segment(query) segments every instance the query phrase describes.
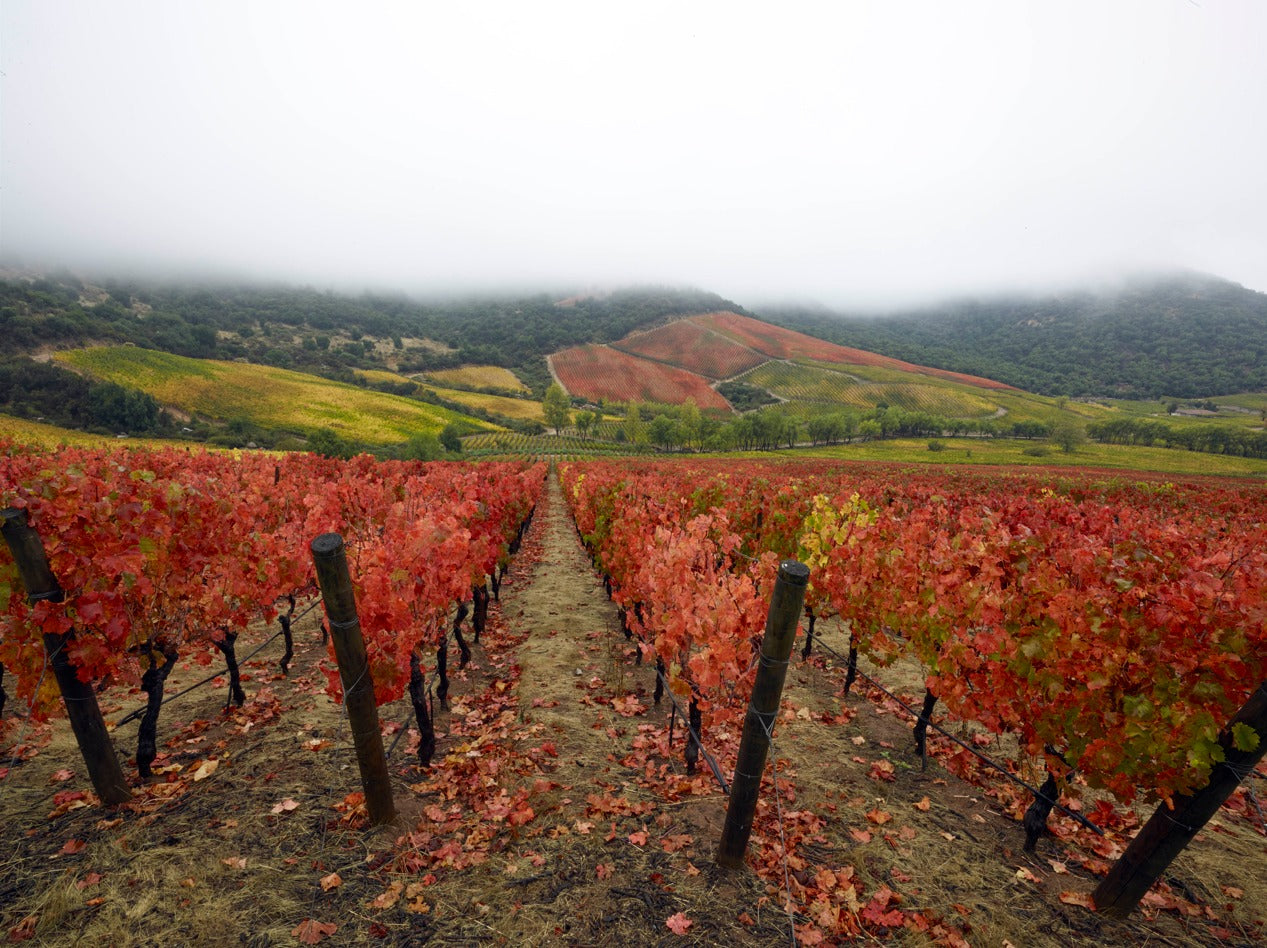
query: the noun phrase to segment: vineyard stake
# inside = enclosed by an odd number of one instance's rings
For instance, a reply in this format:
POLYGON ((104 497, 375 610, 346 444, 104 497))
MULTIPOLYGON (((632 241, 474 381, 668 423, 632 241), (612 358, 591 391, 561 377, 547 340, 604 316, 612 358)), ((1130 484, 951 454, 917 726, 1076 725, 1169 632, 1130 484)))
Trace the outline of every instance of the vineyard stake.
POLYGON ((1244 775, 1252 772, 1267 751, 1267 687, 1267 683, 1260 685, 1220 734, 1219 741, 1226 759, 1212 769, 1209 784, 1191 794, 1175 796, 1173 809, 1162 803, 1092 894, 1098 913, 1114 918, 1125 918, 1175 858, 1218 810, 1240 783, 1244 775), (1239 751, 1232 741, 1232 726, 1245 724, 1257 734, 1258 742, 1253 751, 1239 751))
POLYGON ((737 868, 742 865, 750 835, 761 783, 771 741, 774 722, 782 695, 788 664, 809 578, 809 568, 796 560, 785 560, 780 563, 761 647, 760 661, 741 740, 729 802, 716 862, 725 868, 737 868))
MULTIPOLYGON (((95 791, 104 805, 112 806, 131 800, 131 794, 101 713, 92 684, 81 681, 67 654, 70 635, 44 634, 43 639, 46 653, 62 695, 70 723, 95 791)), ((26 510, 6 507, 0 515, 3 519, 2 532, 16 563, 30 602, 33 606, 40 601, 64 602, 64 593, 51 571, 41 538, 28 524, 26 510)))
POLYGON ((347 564, 344 542, 338 533, 324 533, 315 538, 310 547, 328 619, 344 692, 344 701, 353 737, 370 822, 375 826, 391 822, 396 815, 383 746, 376 701, 361 628, 356 610, 355 596, 347 564))

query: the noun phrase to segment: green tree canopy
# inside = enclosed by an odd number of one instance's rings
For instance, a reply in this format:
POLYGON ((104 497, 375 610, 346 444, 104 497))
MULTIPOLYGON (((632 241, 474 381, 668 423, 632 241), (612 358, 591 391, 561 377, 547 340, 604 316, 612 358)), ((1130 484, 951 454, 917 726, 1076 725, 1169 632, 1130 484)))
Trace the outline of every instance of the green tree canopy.
POLYGON ((546 422, 558 433, 564 428, 569 426, 571 418, 570 410, 571 406, 570 400, 561 386, 556 381, 547 388, 542 404, 546 422))

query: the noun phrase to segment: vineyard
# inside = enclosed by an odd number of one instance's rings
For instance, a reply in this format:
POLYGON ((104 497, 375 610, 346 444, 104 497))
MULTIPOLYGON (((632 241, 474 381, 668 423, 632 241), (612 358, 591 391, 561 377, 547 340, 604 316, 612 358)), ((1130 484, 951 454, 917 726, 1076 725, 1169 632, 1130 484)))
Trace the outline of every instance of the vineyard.
POLYGON ((766 356, 700 324, 696 319, 681 319, 659 328, 626 336, 615 348, 656 361, 672 364, 713 380, 727 379, 753 368, 767 360, 766 356))
POLYGON ((632 446, 616 442, 611 436, 619 427, 615 422, 605 422, 598 431, 606 438, 592 438, 569 434, 557 435, 553 434, 531 435, 514 432, 487 433, 471 436, 463 440, 463 455, 473 459, 496 459, 547 458, 563 460, 606 455, 625 456, 638 452, 649 453, 651 449, 647 445, 632 446))
POLYGON ((885 383, 867 382, 839 369, 777 361, 769 362, 741 376, 740 380, 760 387, 783 399, 791 401, 850 406, 865 410, 882 403, 910 411, 921 411, 942 416, 959 418, 988 417, 995 414, 999 406, 988 398, 962 387, 951 387, 931 382, 924 384, 909 381, 909 374, 904 381, 885 383))
POLYGON ((492 427, 444 408, 295 371, 246 363, 195 359, 134 347, 119 346, 69 350, 56 355, 59 361, 101 379, 146 391, 163 403, 186 414, 222 420, 241 419, 258 425, 309 434, 324 428, 376 445, 402 442, 422 432, 437 433, 453 421, 481 428, 492 427))
POLYGON ((1011 390, 1011 386, 975 376, 912 364, 889 357, 831 343, 734 313, 724 312, 691 318, 696 322, 774 359, 804 359, 837 364, 879 367, 917 373, 988 389, 1011 390))
POLYGON ((550 357, 550 362, 556 375, 569 393, 593 401, 601 400, 618 402, 649 401, 678 405, 692 398, 702 410, 729 411, 729 404, 699 375, 622 352, 607 346, 589 345, 565 350, 550 357))
MULTIPOLYGON (((250 913, 249 890, 270 907, 255 924, 267 942, 402 943, 436 938, 514 943, 832 943, 862 937, 946 944, 1253 943, 1263 936, 1265 828, 1247 765, 1220 814, 1125 922, 1087 911, 1150 809, 1183 803, 1260 747, 1253 725, 1227 726, 1267 678, 1267 495, 1248 482, 982 471, 955 473, 832 463, 593 461, 561 464, 547 495, 541 463, 428 464, 69 448, 53 454, 8 447, 0 455, 6 540, 25 523, 42 542, 55 589, 35 590, 0 551, 0 658, 10 691, 1 721, 11 862, 0 866, 7 937, 48 942, 180 938, 181 905, 250 913), (774 766, 762 773, 745 873, 725 872, 712 863, 741 740, 779 561, 809 566, 804 621, 779 714, 764 720, 774 766), (369 673, 348 681, 334 662, 342 624, 325 647, 310 544, 331 531, 343 537, 369 673), (371 833, 372 789, 358 794, 346 716, 364 681, 383 719, 396 824, 371 833), (75 719, 82 699, 110 717, 113 771, 100 780, 58 723, 58 683, 75 719), (211 682, 200 711, 161 721, 165 684, 194 687, 211 682), (142 720, 135 749, 118 744, 126 718, 142 720), (180 868, 138 874, 159 851, 180 868), (185 835, 198 844, 187 859, 172 847, 185 835)), ((223 911, 211 923, 235 941, 247 930, 223 911)))

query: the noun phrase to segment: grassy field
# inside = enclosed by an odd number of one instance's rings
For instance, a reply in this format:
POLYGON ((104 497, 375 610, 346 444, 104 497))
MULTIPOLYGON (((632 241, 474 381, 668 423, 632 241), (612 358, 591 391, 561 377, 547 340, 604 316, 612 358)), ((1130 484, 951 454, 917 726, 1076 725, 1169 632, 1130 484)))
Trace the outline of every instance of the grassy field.
POLYGON ((755 457, 836 458, 843 460, 868 460, 906 463, 1083 467, 1147 471, 1185 475, 1247 476, 1267 479, 1267 459, 1246 458, 1153 447, 1086 444, 1069 453, 1035 440, 957 438, 936 440, 944 446, 942 450, 929 450, 929 439, 897 439, 818 448, 800 448, 787 451, 751 453, 745 456, 755 457), (1025 451, 1046 448, 1047 453, 1038 457, 1025 451))
POLYGON ((491 389, 512 392, 528 392, 529 388, 510 370, 495 366, 464 366, 457 368, 424 373, 421 377, 425 382, 432 382, 445 388, 475 390, 480 389, 491 389))
POLYGON ((297 372, 253 364, 192 359, 133 347, 97 347, 57 353, 56 359, 92 376, 147 391, 161 403, 183 413, 220 421, 245 420, 265 428, 311 434, 326 428, 343 437, 370 444, 400 443, 420 433, 437 433, 452 421, 479 430, 491 430, 493 426, 446 409, 297 372))

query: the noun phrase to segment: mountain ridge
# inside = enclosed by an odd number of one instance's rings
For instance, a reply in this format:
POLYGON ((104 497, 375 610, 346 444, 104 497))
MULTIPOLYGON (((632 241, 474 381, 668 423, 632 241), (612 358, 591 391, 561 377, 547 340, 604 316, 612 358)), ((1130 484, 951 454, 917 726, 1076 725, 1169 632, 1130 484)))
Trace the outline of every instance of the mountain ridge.
POLYGON ((962 298, 942 305, 877 316, 865 316, 804 305, 761 307, 757 314, 774 323, 839 343, 880 352, 902 359, 987 376, 1040 394, 1078 397, 1197 398, 1267 390, 1267 296, 1216 276, 1183 271, 1172 274, 1127 278, 1112 284, 1041 294, 962 298))

